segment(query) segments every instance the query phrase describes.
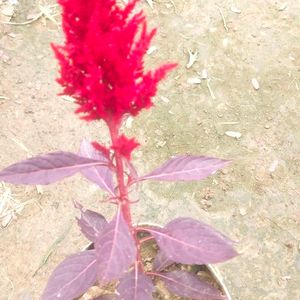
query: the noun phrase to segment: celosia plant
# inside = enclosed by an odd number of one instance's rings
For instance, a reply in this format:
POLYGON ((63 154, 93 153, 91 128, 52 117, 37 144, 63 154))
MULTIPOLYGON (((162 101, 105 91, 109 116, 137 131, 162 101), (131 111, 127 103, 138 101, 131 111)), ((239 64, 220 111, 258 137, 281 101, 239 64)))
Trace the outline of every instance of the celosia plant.
POLYGON ((74 204, 81 212, 78 224, 82 232, 94 244, 94 249, 80 252, 67 258, 54 270, 44 291, 41 299, 46 300, 58 299, 71 300, 85 293, 89 287, 96 284, 101 287, 112 281, 116 282, 116 294, 100 296, 96 299, 143 300, 153 299, 154 285, 152 279, 159 278, 172 293, 191 299, 225 299, 221 292, 191 273, 182 270, 172 271, 164 271, 166 267, 174 263, 189 264, 208 264, 222 262, 237 255, 230 240, 204 223, 190 218, 176 218, 162 228, 134 225, 131 214, 132 200, 130 194, 131 187, 146 180, 175 181, 201 180, 225 166, 229 161, 209 157, 185 155, 172 158, 160 167, 143 176, 139 176, 131 160, 131 154, 140 144, 133 138, 129 138, 119 132, 125 119, 129 116, 136 116, 141 110, 150 108, 160 80, 177 65, 168 63, 155 70, 144 71, 144 57, 156 30, 147 29, 147 23, 143 12, 135 12, 137 0, 133 0, 122 7, 117 4, 115 0, 59 0, 63 13, 63 28, 65 35, 65 42, 63 46, 52 45, 60 66, 60 76, 58 81, 63 87, 63 94, 74 98, 78 106, 76 111, 82 119, 89 121, 103 120, 108 126, 111 138, 111 145, 106 146, 96 141, 92 142, 82 141, 79 154, 62 151, 39 156, 15 164, 0 172, 0 180, 16 184, 44 185, 52 183, 79 172, 107 193, 109 202, 116 204, 116 214, 109 222, 99 213, 85 209, 78 203, 74 204), (142 244, 149 239, 154 239, 159 248, 152 271, 145 271, 140 251, 142 244), (140 238, 140 233, 149 234, 146 238, 140 238))

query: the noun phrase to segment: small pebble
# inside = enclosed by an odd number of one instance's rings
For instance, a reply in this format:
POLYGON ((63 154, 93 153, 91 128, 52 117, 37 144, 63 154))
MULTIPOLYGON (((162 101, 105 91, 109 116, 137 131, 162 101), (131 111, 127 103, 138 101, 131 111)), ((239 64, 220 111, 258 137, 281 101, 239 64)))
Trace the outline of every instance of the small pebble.
POLYGON ((164 96, 160 96, 161 100, 166 103, 169 103, 171 101, 166 97, 164 96))
POLYGON ((8 36, 12 38, 15 38, 16 36, 16 34, 14 33, 8 33, 8 36))
POLYGON ((157 148, 161 148, 165 146, 166 145, 166 141, 161 141, 157 143, 156 146, 157 148))
POLYGON ((227 48, 229 43, 229 39, 228 38, 224 38, 222 42, 224 48, 227 48))
POLYGON ((242 12, 241 9, 238 8, 234 5, 231 6, 231 11, 237 14, 240 14, 242 12))
POLYGON ((201 73, 201 78, 204 79, 208 79, 208 73, 206 69, 203 69, 201 73))
POLYGON ((244 216, 248 213, 247 212, 245 208, 240 208, 240 215, 244 216))
POLYGON ((256 78, 252 78, 251 83, 252 81, 252 85, 255 90, 259 90, 260 88, 260 86, 258 80, 256 78))
POLYGON ((287 2, 283 3, 279 8, 278 6, 278 11, 283 11, 287 9, 288 5, 288 3, 287 2))
POLYGON ((147 54, 150 55, 156 51, 157 49, 157 47, 156 46, 152 46, 147 50, 147 54))
POLYGON ((11 58, 8 56, 4 54, 3 56, 2 54, 2 61, 7 64, 9 64, 11 58))
POLYGON ((192 77, 194 78, 189 78, 187 81, 188 84, 201 84, 201 79, 197 77, 192 77))
POLYGON ((225 134, 230 137, 238 139, 241 138, 242 134, 240 132, 232 131, 226 131, 225 134))

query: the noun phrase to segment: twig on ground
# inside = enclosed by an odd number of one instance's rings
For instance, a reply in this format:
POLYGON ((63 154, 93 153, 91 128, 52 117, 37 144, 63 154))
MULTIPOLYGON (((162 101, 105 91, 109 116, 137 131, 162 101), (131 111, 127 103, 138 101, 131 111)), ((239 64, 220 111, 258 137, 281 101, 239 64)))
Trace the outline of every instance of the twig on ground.
POLYGON ((229 121, 227 122, 218 122, 218 124, 223 125, 235 125, 240 123, 236 121, 229 121))
MULTIPOLYGON (((32 156, 29 149, 20 141, 15 138, 11 137, 8 138, 11 140, 16 144, 23 150, 27 153, 27 157, 29 158, 32 157, 32 156)), ((43 194, 43 190, 42 186, 38 185, 36 185, 36 187, 38 194, 43 194)))
POLYGON ((11 140, 23 150, 29 155, 30 154, 30 150, 20 141, 13 137, 7 137, 11 140))
POLYGON ((51 13, 51 9, 56 7, 59 5, 52 5, 50 6, 39 6, 40 12, 35 17, 30 20, 22 22, 1 22, 1 24, 10 25, 20 26, 24 25, 28 25, 38 20, 43 16, 50 20, 51 21, 55 24, 58 25, 57 21, 54 18, 55 15, 51 13))
POLYGON ((76 100, 70 96, 65 95, 65 96, 60 97, 65 101, 73 103, 75 103, 76 100))
POLYGON ((224 27, 227 32, 229 31, 226 20, 222 11, 220 7, 217 6, 218 9, 222 18, 223 24, 224 27))
POLYGON ((17 218, 17 216, 22 214, 21 213, 26 205, 32 202, 36 202, 35 198, 24 202, 22 202, 16 199, 12 192, 10 188, 5 185, 4 183, 0 183, 0 227, 6 228, 13 220, 17 218))
POLYGON ((291 233, 291 232, 284 228, 275 221, 268 217, 264 215, 260 215, 262 214, 258 215, 261 217, 259 218, 262 218, 266 220, 270 223, 276 226, 276 227, 284 232, 288 233, 294 240, 299 241, 299 239, 296 239, 298 238, 291 233))
POLYGON ((36 15, 33 19, 23 22, 1 22, 1 24, 10 25, 14 25, 18 26, 18 25, 22 26, 23 25, 27 25, 32 23, 36 21, 43 16, 43 12, 40 12, 40 13, 36 15))
POLYGON ((207 86, 211 96, 213 100, 216 100, 217 99, 210 85, 210 80, 212 79, 208 78, 206 81, 207 86))
POLYGON ((12 290, 9 296, 8 295, 8 300, 12 300, 13 298, 14 293, 15 289, 14 285, 12 281, 9 277, 6 277, 10 284, 12 288, 12 290))
POLYGON ((72 226, 72 222, 63 233, 61 236, 59 236, 49 248, 47 252, 43 257, 38 267, 33 274, 32 277, 35 277, 38 272, 48 261, 50 257, 56 249, 59 244, 64 240, 70 231, 70 230, 72 226))
POLYGON ((180 15, 178 11, 177 12, 177 8, 173 0, 169 0, 172 5, 174 9, 174 11, 176 15, 180 15))
POLYGON ((153 0, 146 0, 146 1, 153 10, 153 0))
POLYGON ((39 5, 39 8, 42 13, 45 17, 46 18, 53 22, 55 25, 59 25, 58 24, 54 17, 58 14, 52 14, 52 10, 50 10, 58 5, 48 6, 43 6, 39 5))

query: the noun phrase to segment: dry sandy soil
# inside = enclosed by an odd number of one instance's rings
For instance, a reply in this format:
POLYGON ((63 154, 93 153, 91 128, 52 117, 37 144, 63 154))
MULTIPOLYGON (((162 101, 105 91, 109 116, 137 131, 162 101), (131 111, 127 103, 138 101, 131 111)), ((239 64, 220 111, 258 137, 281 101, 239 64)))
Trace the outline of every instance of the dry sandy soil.
MULTIPOLYGON (((239 242, 240 257, 218 266, 234 299, 249 300, 289 300, 300 299, 300 186, 300 123, 300 1, 254 0, 217 1, 207 0, 153 0, 153 10, 146 1, 141 1, 152 26, 159 26, 159 31, 153 43, 152 53, 148 55, 147 64, 153 66, 167 60, 179 62, 179 67, 160 86, 155 109, 143 113, 125 128, 130 135, 136 135, 142 145, 133 158, 142 173, 161 163, 170 156, 181 153, 204 154, 230 159, 234 162, 222 172, 200 183, 163 184, 153 183, 144 185, 140 202, 136 205, 135 219, 142 222, 150 220, 164 225, 174 215, 192 216, 206 221, 239 242), (198 57, 188 69, 189 51, 198 57)), ((40 1, 28 0, 10 1, 0 0, 0 22, 32 22, 27 25, 0 25, 0 168, 30 156, 59 149, 77 151, 81 138, 108 140, 107 132, 102 123, 86 125, 73 114, 74 104, 56 95, 60 89, 54 81, 58 68, 48 43, 62 41, 58 7, 49 7, 55 3, 49 0, 40 1)), ((38 299, 53 268, 67 255, 79 251, 87 242, 76 227, 72 200, 78 200, 86 206, 111 215, 112 209, 102 202, 103 194, 78 175, 60 183, 41 188, 6 185, 1 187, 0 198, 7 203, 6 212, 16 213, 10 224, 2 214, 0 233, 0 299, 38 299)))

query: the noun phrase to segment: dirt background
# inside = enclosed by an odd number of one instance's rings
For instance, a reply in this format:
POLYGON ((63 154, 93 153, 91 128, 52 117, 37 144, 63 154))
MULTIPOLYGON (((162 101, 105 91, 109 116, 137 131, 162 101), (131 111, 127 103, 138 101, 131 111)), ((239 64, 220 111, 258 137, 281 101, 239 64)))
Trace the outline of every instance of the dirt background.
MULTIPOLYGON (((153 8, 145 1, 141 1, 152 26, 158 26, 159 30, 147 59, 147 66, 153 66, 165 61, 178 61, 179 67, 160 86, 155 109, 143 113, 132 122, 126 122, 125 130, 131 135, 136 135, 142 145, 133 158, 142 174, 174 155, 182 153, 213 155, 233 160, 232 164, 223 171, 200 183, 161 184, 155 183, 144 185, 140 201, 135 208, 135 221, 165 223, 173 216, 191 216, 204 220, 239 242, 240 256, 229 262, 218 266, 234 299, 251 300, 293 300, 300 299, 300 187, 300 123, 300 1, 288 1, 258 0, 254 1, 170 0, 153 1, 153 8), (197 60, 188 69, 189 53, 197 53, 197 60)), ((32 22, 27 25, 0 25, 0 168, 32 155, 58 150, 77 151, 82 137, 108 141, 107 132, 102 123, 85 124, 73 114, 74 104, 56 95, 60 89, 54 80, 58 68, 48 43, 61 41, 60 19, 57 7, 49 7, 54 1, 14 0, 0 0, 0 22, 32 22)), ((38 299, 53 268, 67 255, 82 249, 88 243, 81 235, 75 224, 72 200, 78 200, 87 207, 96 209, 105 214, 112 215, 112 208, 102 202, 103 194, 78 175, 59 183, 41 188, 6 185, 0 189, 0 205, 6 201, 5 212, 16 216, 11 222, 2 214, 0 233, 0 299, 38 299)))

